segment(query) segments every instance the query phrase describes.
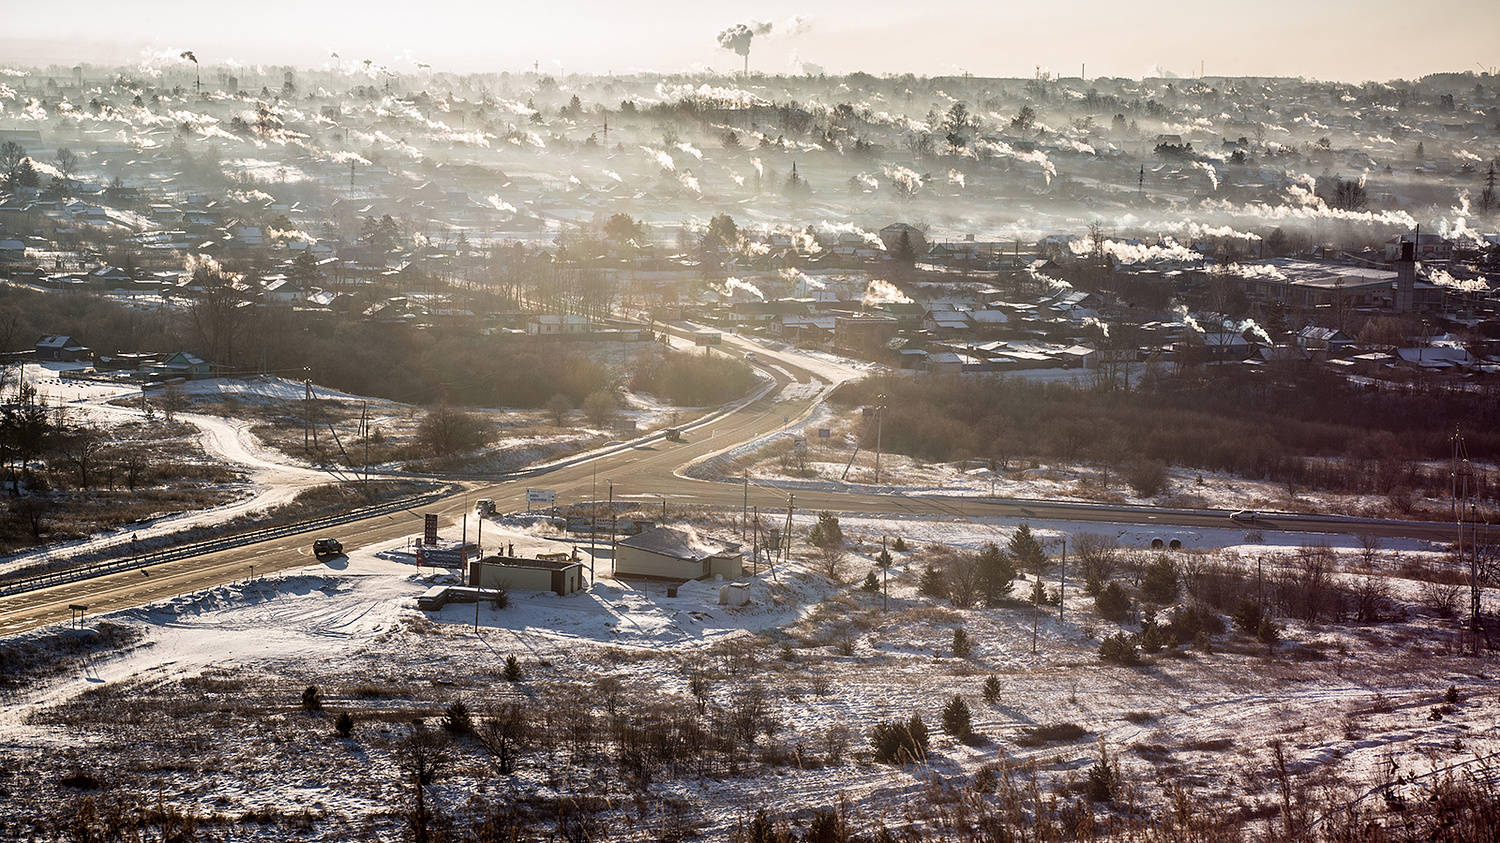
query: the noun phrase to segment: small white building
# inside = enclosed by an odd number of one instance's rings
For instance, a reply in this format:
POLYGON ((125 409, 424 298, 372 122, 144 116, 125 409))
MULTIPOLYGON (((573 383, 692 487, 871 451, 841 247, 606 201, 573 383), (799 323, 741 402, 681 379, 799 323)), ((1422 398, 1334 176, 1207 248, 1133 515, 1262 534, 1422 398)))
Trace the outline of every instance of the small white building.
POLYGON ((739 544, 722 542, 702 537, 696 531, 685 528, 656 527, 619 541, 616 547, 615 574, 678 580, 706 579, 718 575, 730 580, 743 576, 742 555, 739 544))

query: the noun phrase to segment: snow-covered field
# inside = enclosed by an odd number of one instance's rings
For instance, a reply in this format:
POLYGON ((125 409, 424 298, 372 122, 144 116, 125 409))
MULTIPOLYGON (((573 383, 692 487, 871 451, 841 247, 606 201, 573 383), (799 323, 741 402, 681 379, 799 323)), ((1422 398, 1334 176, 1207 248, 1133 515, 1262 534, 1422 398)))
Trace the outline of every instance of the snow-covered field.
MULTIPOLYGON (((68 810, 79 795, 57 779, 80 769, 109 783, 99 796, 156 793, 187 812, 233 818, 257 812, 282 819, 239 825, 234 839, 281 839, 294 816, 336 840, 368 827, 378 839, 396 839, 406 792, 399 777, 404 737, 414 716, 434 723, 445 705, 461 697, 477 715, 509 699, 545 706, 580 703, 606 722, 604 680, 613 680, 621 710, 643 714, 670 701, 692 710, 691 675, 711 676, 706 719, 739 711, 751 686, 765 693, 765 731, 735 770, 706 776, 659 771, 645 788, 603 774, 615 764, 607 735, 595 763, 569 762, 567 751, 530 746, 514 774, 500 775, 474 740, 457 740, 448 774, 431 789, 435 806, 455 814, 508 793, 559 799, 592 793, 609 801, 601 816, 617 830, 639 821, 632 798, 677 805, 706 839, 723 839, 759 805, 800 819, 847 796, 862 822, 922 806, 933 778, 963 787, 986 764, 1034 770, 1046 793, 1074 785, 1103 742, 1144 804, 1154 803, 1164 783, 1179 782, 1205 803, 1245 811, 1275 802, 1270 740, 1283 741, 1297 782, 1361 791, 1403 773, 1423 774, 1500 750, 1498 685, 1484 663, 1462 656, 1456 630, 1422 610, 1414 582, 1397 577, 1397 562, 1436 561, 1442 554, 1415 544, 1380 549, 1376 569, 1394 585, 1389 620, 1375 624, 1289 623, 1276 653, 1233 633, 1218 637, 1214 652, 1159 655, 1140 669, 1106 666, 1095 656, 1099 639, 1114 629, 1071 584, 1061 621, 1054 607, 956 610, 916 592, 925 547, 1005 543, 1015 524, 902 520, 852 514, 842 521, 852 548, 844 579, 862 580, 884 536, 901 536, 911 547, 890 569, 889 602, 818 575, 809 560, 760 569, 747 607, 721 607, 716 583, 689 583, 669 598, 663 585, 613 580, 603 547, 594 585, 569 597, 518 591, 504 610, 470 603, 421 613, 414 598, 432 583, 456 581, 455 573, 418 568, 402 547, 355 548, 342 560, 221 587, 101 618, 143 631, 144 638, 119 654, 99 653, 13 695, 0 716, 0 767, 36 777, 39 787, 16 792, 17 819, 68 810), (924 766, 899 768, 871 763, 864 748, 873 722, 906 718, 919 713, 933 731, 933 750, 924 766), (939 710, 956 693, 967 699, 980 740, 965 743, 941 734, 939 710), (1076 723, 1085 737, 1030 746, 1019 740, 1030 727, 1076 723), (300 712, 297 697, 306 684, 324 689, 326 714, 300 712), (330 736, 337 710, 355 710, 358 724, 349 742, 330 736), (969 658, 952 657, 952 631, 961 626, 976 644, 969 658), (1000 676, 1004 694, 994 705, 981 701, 981 681, 1000 676), (1462 700, 1439 719, 1428 719, 1450 685, 1462 700), (515 685, 501 679, 501 664, 514 654, 525 674, 515 685)), ((501 517, 484 533, 528 555, 551 547, 551 529, 501 517)), ((1130 536, 1105 526, 1033 523, 1043 542, 1080 529, 1130 536)), ((1235 546, 1241 559, 1263 556, 1269 568, 1286 548, 1235 546)), ((1226 530, 1199 535, 1203 547, 1240 544, 1241 538, 1226 530)), ((1343 568, 1357 567, 1358 548, 1335 548, 1343 568)))
MULTIPOLYGON (((1040 796, 1073 799, 1102 746, 1117 762, 1133 803, 1154 812, 1173 783, 1222 816, 1264 819, 1278 804, 1273 742, 1283 747, 1297 789, 1337 803, 1400 777, 1468 767, 1500 749, 1500 687, 1485 661, 1468 658, 1456 621, 1435 615, 1418 575, 1444 566, 1445 549, 1412 541, 1368 547, 1350 538, 1275 532, 1268 543, 1235 527, 1159 531, 1130 525, 1031 521, 1030 526, 1048 548, 1087 531, 1124 547, 1127 581, 1156 537, 1181 540, 1186 562, 1215 560, 1272 576, 1307 546, 1327 546, 1335 585, 1386 584, 1377 621, 1288 621, 1275 650, 1232 630, 1214 637, 1212 653, 1178 648, 1130 669, 1097 658, 1101 638, 1140 627, 1102 620, 1070 572, 1061 609, 1012 601, 1001 607, 958 609, 917 591, 922 571, 943 547, 971 553, 990 540, 1004 546, 1018 522, 965 516, 962 497, 989 494, 1088 499, 1101 480, 1087 467, 1046 466, 991 473, 987 467, 923 465, 887 454, 882 460, 881 491, 953 495, 957 511, 942 519, 842 513, 849 552, 836 582, 808 548, 750 578, 748 607, 720 606, 718 583, 687 583, 671 598, 663 584, 614 579, 605 547, 588 563, 598 577, 573 596, 516 591, 505 609, 468 603, 422 613, 414 598, 432 584, 457 582, 459 572, 419 568, 403 546, 349 548, 347 557, 87 620, 89 626, 120 625, 140 636, 123 647, 72 655, 66 629, 41 629, 0 643, 54 651, 53 666, 15 685, 0 715, 0 797, 11 802, 0 836, 65 827, 86 795, 101 805, 167 804, 238 840, 279 840, 311 831, 327 839, 400 839, 411 794, 403 776, 417 719, 432 733, 446 706, 461 698, 482 724, 519 700, 536 731, 513 772, 501 772, 482 741, 460 737, 445 748, 449 764, 429 792, 442 816, 484 817, 506 804, 582 805, 611 837, 726 839, 762 805, 797 825, 846 798, 851 824, 952 833, 953 816, 933 809, 943 788, 967 788, 986 767, 1037 781, 1040 796), (639 764, 621 724, 680 732, 683 717, 722 733, 749 710, 757 717, 738 749, 703 749, 707 762, 639 764), (898 768, 870 761, 868 743, 873 724, 915 715, 933 731, 932 750, 924 764, 898 768), (939 731, 942 708, 957 694, 968 703, 978 738, 962 742, 939 731), (899 537, 908 545, 881 581, 890 598, 859 589, 882 546, 899 537), (301 711, 300 694, 310 684, 323 689, 324 713, 301 711), (341 710, 356 716, 351 739, 335 738, 331 720, 341 710), (564 740, 559 718, 584 722, 592 737, 564 740), (953 656, 953 630, 962 628, 975 644, 971 656, 953 656), (1073 738, 1031 740, 1030 729, 1072 727, 1073 738), (1004 690, 986 703, 980 687, 993 674, 1004 690), (511 655, 523 673, 517 683, 502 677, 511 655)), ((242 425, 194 414, 209 452, 252 471, 255 507, 327 476, 257 446, 242 425)), ((1280 492, 1227 477, 1173 472, 1171 494, 1182 506, 1270 507, 1280 492)), ((59 380, 42 370, 38 386, 72 412, 107 415, 130 389, 59 380)), ((560 547, 554 527, 504 515, 485 525, 486 542, 513 544, 522 556, 560 547)), ((813 446, 810 478, 782 471, 774 458, 754 464, 755 478, 838 487, 843 465, 813 446)), ((242 391, 241 400, 301 398, 301 384, 267 381, 204 384, 193 388, 242 391)), ((818 393, 863 371, 838 359, 795 353, 824 382, 790 387, 818 393)), ((801 426, 810 443, 839 420, 820 407, 801 426)), ((224 509, 166 519, 148 529, 168 530, 227 514, 224 509)), ((873 465, 861 455, 848 478, 855 489, 873 484, 873 465)), ((754 455, 764 441, 730 450, 727 460, 754 455)), ((639 412, 669 412, 641 398, 639 412)), ((1120 500, 1142 502, 1116 483, 1120 500)), ((702 525, 729 541, 733 530, 702 525)))

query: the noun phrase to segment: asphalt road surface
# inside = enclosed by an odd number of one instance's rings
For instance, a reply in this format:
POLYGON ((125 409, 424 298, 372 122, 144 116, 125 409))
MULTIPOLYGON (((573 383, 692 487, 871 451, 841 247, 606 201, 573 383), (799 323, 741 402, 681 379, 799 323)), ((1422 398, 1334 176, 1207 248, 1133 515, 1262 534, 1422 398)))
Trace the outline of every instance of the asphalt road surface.
MULTIPOLYGON (((444 524, 460 518, 478 498, 492 498, 503 513, 526 509, 526 488, 555 489, 559 506, 590 500, 625 499, 653 506, 659 499, 669 513, 677 504, 727 508, 756 507, 774 523, 776 512, 786 513, 788 490, 768 486, 693 480, 676 474, 687 463, 770 433, 806 414, 819 399, 809 387, 792 391, 799 396, 783 400, 781 388, 795 380, 807 384, 817 378, 789 360, 776 359, 778 389, 720 418, 684 433, 682 442, 656 440, 557 469, 539 477, 493 484, 473 484, 467 492, 417 509, 374 517, 331 530, 347 548, 395 544, 421 533, 424 514, 436 513, 444 524)), ((132 607, 230 582, 312 563, 311 534, 270 540, 201 556, 0 598, 0 636, 71 618, 70 605, 86 605, 88 615, 132 607)), ((825 490, 794 491, 796 509, 920 515, 929 517, 1058 520, 1160 527, 1165 535, 1175 528, 1224 528, 1229 513, 1003 499, 899 496, 825 490)), ((1245 528, 1316 533, 1370 534, 1386 538, 1404 537, 1446 542, 1456 536, 1454 524, 1353 519, 1330 516, 1271 516, 1245 528)), ((333 571, 345 564, 343 556, 323 560, 333 571)))

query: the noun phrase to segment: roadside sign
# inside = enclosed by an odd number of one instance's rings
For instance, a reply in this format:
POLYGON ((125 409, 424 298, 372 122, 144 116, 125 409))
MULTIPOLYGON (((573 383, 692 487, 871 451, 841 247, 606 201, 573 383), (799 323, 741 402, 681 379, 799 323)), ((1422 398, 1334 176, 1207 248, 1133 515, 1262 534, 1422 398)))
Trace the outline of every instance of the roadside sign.
POLYGON ((424 530, 423 545, 433 545, 437 543, 438 535, 438 515, 430 513, 424 515, 424 530))
POLYGON ((526 491, 526 498, 528 503, 538 503, 555 504, 556 495, 556 491, 551 489, 530 489, 529 487, 526 491))
POLYGON ((831 430, 827 428, 820 428, 818 431, 818 438, 823 439, 831 438, 831 430))
POLYGON ((419 557, 421 564, 436 567, 456 568, 464 566, 468 559, 467 549, 458 549, 444 550, 423 547, 419 549, 419 557))

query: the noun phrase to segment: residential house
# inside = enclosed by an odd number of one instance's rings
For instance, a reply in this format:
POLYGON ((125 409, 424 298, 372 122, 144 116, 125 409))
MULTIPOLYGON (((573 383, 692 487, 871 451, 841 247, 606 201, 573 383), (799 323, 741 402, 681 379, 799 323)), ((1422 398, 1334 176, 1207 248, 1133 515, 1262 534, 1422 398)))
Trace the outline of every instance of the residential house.
POLYGON ((90 356, 89 350, 69 336, 61 335, 48 335, 42 337, 35 345, 37 360, 49 362, 76 362, 86 359, 90 356))
POLYGON ((180 351, 170 355, 161 360, 144 363, 140 369, 140 375, 149 380, 164 380, 180 378, 188 380, 200 380, 214 377, 210 363, 194 354, 180 351))

